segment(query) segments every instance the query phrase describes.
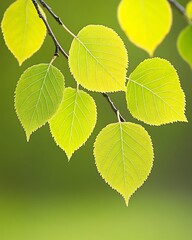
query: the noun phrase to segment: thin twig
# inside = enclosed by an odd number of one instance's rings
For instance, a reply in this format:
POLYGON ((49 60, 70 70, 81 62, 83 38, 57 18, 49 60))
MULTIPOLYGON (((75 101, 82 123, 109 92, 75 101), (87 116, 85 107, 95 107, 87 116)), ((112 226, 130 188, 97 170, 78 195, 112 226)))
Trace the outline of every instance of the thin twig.
POLYGON ((57 22, 61 25, 63 25, 63 23, 59 17, 54 13, 49 5, 42 0, 39 0, 39 1, 43 7, 47 9, 48 11, 57 22))
POLYGON ((175 0, 168 0, 168 2, 178 10, 181 14, 185 16, 186 14, 185 9, 180 3, 175 0))
POLYGON ((120 114, 119 115, 119 118, 121 122, 126 122, 126 121, 119 111, 116 107, 111 99, 108 94, 104 93, 101 94, 107 99, 107 100, 113 110, 116 115, 120 114))
MULTIPOLYGON (((56 47, 55 56, 58 56, 59 52, 59 51, 63 54, 66 59, 68 59, 68 55, 63 49, 56 38, 52 30, 44 16, 42 14, 37 3, 37 0, 32 0, 33 3, 36 9, 39 16, 43 21, 47 28, 49 35, 51 36, 54 43, 56 47)), ((116 115, 119 115, 119 117, 122 122, 126 122, 126 121, 123 117, 120 112, 115 105, 111 99, 108 94, 104 93, 101 94, 107 99, 107 100, 111 107, 111 108, 116 115)), ((49 5, 42 0, 39 0, 39 1, 44 8, 46 8, 51 15, 60 25, 65 26, 64 24, 58 16, 54 13, 49 5)))
POLYGON ((43 21, 47 29, 48 33, 51 37, 55 45, 55 51, 54 55, 57 56, 59 56, 59 51, 63 54, 66 59, 68 59, 68 55, 61 46, 55 36, 49 24, 46 19, 41 12, 38 5, 37 0, 32 0, 33 3, 39 16, 43 21))

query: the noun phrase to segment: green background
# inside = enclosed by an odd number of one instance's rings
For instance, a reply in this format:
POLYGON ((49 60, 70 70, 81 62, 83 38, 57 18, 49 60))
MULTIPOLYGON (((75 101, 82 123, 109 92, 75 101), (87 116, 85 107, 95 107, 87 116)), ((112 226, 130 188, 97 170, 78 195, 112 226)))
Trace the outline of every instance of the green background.
MULTIPOLYGON (((92 152, 94 140, 100 130, 110 123, 118 120, 101 94, 91 93, 96 101, 98 109, 98 122, 95 130, 88 142, 74 154, 69 164, 64 152, 57 147, 51 137, 48 126, 44 126, 31 137, 31 141, 27 144, 24 132, 16 116, 14 109, 14 93, 17 81, 24 70, 31 65, 50 61, 54 52, 54 45, 48 35, 42 49, 20 67, 15 59, 6 47, 1 32, 0 36, 0 131, 0 240, 61 240, 65 239, 76 240, 114 240, 118 239, 123 240, 168 240, 192 239, 192 140, 192 73, 189 67, 180 57, 176 48, 176 41, 179 33, 186 24, 186 19, 174 10, 174 20, 171 32, 155 53, 155 56, 166 58, 173 64, 178 71, 182 86, 186 94, 187 105, 186 112, 189 123, 176 123, 159 127, 148 126, 141 123, 148 131, 152 138, 155 151, 155 160, 153 169, 149 178, 142 188, 137 191, 130 201, 128 209, 119 194, 112 190, 101 178, 96 169, 92 152)), ((117 31, 124 41, 128 50, 130 63, 128 72, 130 73, 141 61, 148 57, 146 53, 131 44, 119 27, 116 15, 119 0, 99 0, 95 1, 85 0, 46 0, 71 30, 75 33, 88 24, 100 24, 108 26, 117 31)), ((68 52, 72 38, 48 16, 51 25, 65 50, 68 52)), ((110 94, 112 98, 127 120, 137 123, 126 109, 125 97, 122 93, 110 94)), ((68 69, 66 60, 62 56, 54 63, 65 74, 67 87, 76 85, 68 69)), ((13 1, 8 0, 0 2, 0 19, 2 19, 4 11, 13 1)), ((185 5, 187 1, 180 2, 185 5)))

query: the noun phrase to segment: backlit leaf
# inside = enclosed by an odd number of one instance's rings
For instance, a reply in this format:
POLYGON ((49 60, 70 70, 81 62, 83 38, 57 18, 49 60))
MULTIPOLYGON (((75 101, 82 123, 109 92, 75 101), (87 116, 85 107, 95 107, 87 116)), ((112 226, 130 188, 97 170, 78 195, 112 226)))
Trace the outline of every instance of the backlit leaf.
POLYGON ((139 125, 131 123, 117 123, 111 124, 104 128, 99 134, 94 145, 94 154, 97 168, 99 172, 104 179, 111 187, 117 191, 123 196, 125 200, 127 205, 129 200, 131 196, 144 182, 147 178, 152 169, 153 159, 153 150, 152 143, 150 137, 143 127, 139 125))
POLYGON ((46 33, 46 28, 43 22, 39 17, 33 4, 31 0, 17 0, 7 9, 4 15, 1 25, 6 45, 7 45, 9 49, 17 59, 20 65, 28 58, 30 58, 35 52, 39 50, 44 40, 46 33))
POLYGON ((69 66, 72 73, 77 82, 86 88, 93 91, 102 92, 109 92, 125 90, 126 73, 126 69, 128 65, 128 58, 126 50, 124 45, 122 41, 118 35, 111 29, 103 26, 95 25, 89 25, 82 29, 78 34, 78 38, 74 39, 71 46, 69 54, 69 66))
POLYGON ((152 59, 148 59, 142 62, 132 73, 129 78, 127 89, 127 100, 128 108, 133 116, 138 119, 148 124, 155 125, 159 125, 173 122, 178 121, 182 121, 186 122, 187 120, 185 116, 185 97, 180 85, 179 78, 176 71, 172 65, 166 60, 158 58, 154 58, 152 59))
POLYGON ((157 46, 162 42, 165 37, 169 32, 172 24, 172 13, 171 8, 167 0, 121 0, 118 10, 118 16, 119 22, 121 27, 128 37, 130 41, 134 43, 137 46, 145 50, 152 56, 157 46))
POLYGON ((57 111, 61 103, 63 98, 64 86, 64 78, 61 72, 56 68, 50 64, 38 64, 40 65, 33 66, 29 68, 24 72, 19 81, 16 89, 15 104, 16 112, 20 121, 26 132, 27 140, 29 140, 31 134, 46 123, 57 111))
POLYGON ((70 88, 66 88, 64 92, 64 98, 62 103, 58 111, 55 116, 51 119, 49 123, 51 132, 54 138, 56 143, 66 152, 68 159, 70 159, 73 153, 80 147, 84 144, 91 134, 95 126, 96 122, 97 115, 96 106, 94 101, 92 97, 83 91, 70 88))
POLYGON ((189 1, 186 6, 186 14, 190 20, 191 18, 192 20, 192 1, 189 1))
POLYGON ((190 26, 192 25, 188 26, 183 30, 181 32, 178 38, 177 45, 178 50, 181 56, 190 66, 192 69, 192 26, 190 26))

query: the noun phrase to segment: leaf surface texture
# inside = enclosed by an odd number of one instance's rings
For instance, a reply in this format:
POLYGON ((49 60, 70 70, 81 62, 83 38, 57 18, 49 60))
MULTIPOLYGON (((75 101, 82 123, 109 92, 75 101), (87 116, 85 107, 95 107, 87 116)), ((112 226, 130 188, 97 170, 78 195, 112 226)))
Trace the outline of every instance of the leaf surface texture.
POLYGON ((10 6, 6 11, 3 18, 1 25, 6 45, 7 45, 9 49, 17 59, 20 65, 28 58, 30 58, 35 52, 39 50, 43 43, 44 39, 46 35, 46 28, 43 22, 39 17, 35 8, 31 0, 18 0, 11 4, 10 6))
POLYGON ((26 70, 23 74, 19 80, 16 90, 15 100, 15 104, 16 112, 25 130, 28 140, 32 133, 43 125, 55 114, 59 107, 61 103, 63 98, 64 88, 64 78, 61 72, 56 68, 50 64, 40 64, 31 67, 26 70))
POLYGON ((110 124, 101 131, 97 137, 94 146, 94 154, 97 168, 99 172, 106 182, 114 189, 122 195, 125 200, 127 205, 131 196, 144 182, 147 178, 152 169, 153 159, 153 150, 152 143, 150 137, 144 128, 139 125, 131 123, 125 122, 127 123, 118 123, 110 124))
POLYGON ((73 153, 80 147, 84 144, 91 134, 95 126, 97 117, 97 112, 95 103, 92 97, 86 93, 84 91, 70 88, 66 88, 64 92, 64 98, 62 103, 58 111, 54 117, 49 122, 52 135, 54 138, 57 145, 59 145, 66 153, 69 160, 73 153))
POLYGON ((133 116, 138 119, 148 124, 155 125, 160 125, 177 121, 182 121, 186 122, 187 120, 185 116, 185 96, 183 91, 180 85, 179 78, 175 69, 168 61, 163 59, 157 58, 149 59, 142 62, 130 75, 127 87, 127 100, 128 108, 133 116))
POLYGON ((73 40, 70 50, 69 55, 69 66, 72 73, 77 82, 89 90, 100 92, 109 92, 120 91, 125 90, 126 72, 127 72, 128 60, 127 52, 123 43, 119 36, 111 29, 103 26, 95 25, 89 25, 82 29, 79 33, 76 39, 73 40))

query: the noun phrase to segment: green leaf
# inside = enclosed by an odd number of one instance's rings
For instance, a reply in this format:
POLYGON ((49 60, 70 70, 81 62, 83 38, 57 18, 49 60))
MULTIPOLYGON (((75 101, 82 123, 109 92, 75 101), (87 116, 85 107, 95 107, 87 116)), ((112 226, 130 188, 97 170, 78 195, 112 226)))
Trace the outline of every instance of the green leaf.
POLYGON ((77 82, 89 90, 100 92, 109 92, 125 90, 126 73, 126 69, 128 65, 128 58, 126 50, 124 45, 122 41, 118 35, 111 29, 103 26, 95 25, 89 25, 82 29, 79 33, 77 38, 73 40, 70 50, 69 55, 69 66, 72 73, 77 82))
POLYGON ((186 14, 187 16, 191 21, 192 17, 192 1, 189 1, 186 6, 186 14))
POLYGON ((39 17, 33 4, 31 0, 17 0, 7 9, 4 15, 1 25, 6 45, 7 45, 9 49, 17 59, 20 65, 28 58, 30 58, 35 52, 39 50, 44 40, 46 33, 46 28, 43 22, 39 17))
POLYGON ((61 72, 56 68, 50 64, 40 64, 31 67, 26 70, 21 77, 19 81, 16 89, 15 104, 16 112, 21 123, 26 133, 27 139, 29 142, 30 135, 35 131, 42 126, 55 114, 59 107, 61 103, 63 98, 64 86, 64 78, 61 72))
POLYGON ((192 69, 192 26, 188 26, 183 30, 182 30, 178 38, 177 42, 177 46, 179 53, 181 56, 190 66, 192 69))
POLYGON ((94 145, 94 154, 97 168, 99 172, 103 178, 109 185, 123 196, 125 200, 127 205, 129 200, 131 196, 144 182, 147 178, 152 169, 153 161, 153 150, 152 143, 150 137, 143 127, 139 125, 131 123, 121 123, 117 123, 111 124, 104 128, 99 134, 94 145))
POLYGON ((64 98, 62 103, 58 111, 55 116, 51 119, 49 123, 51 132, 57 145, 58 145, 65 151, 69 161, 73 153, 85 143, 91 134, 95 126, 97 117, 97 112, 95 103, 92 97, 83 91, 78 89, 66 88, 64 92, 64 98))
POLYGON ((180 85, 179 78, 176 71, 172 65, 166 60, 158 58, 154 58, 152 59, 148 59, 142 62, 132 73, 129 78, 127 89, 127 100, 128 108, 133 116, 138 119, 148 124, 155 125, 159 125, 173 122, 178 121, 182 121, 187 122, 185 115, 185 97, 180 85))
POLYGON ((130 41, 139 47, 145 50, 152 56, 157 46, 162 42, 165 37, 169 32, 172 24, 172 13, 171 8, 167 0, 121 0, 118 10, 118 17, 120 25, 122 29, 126 34, 130 41))

